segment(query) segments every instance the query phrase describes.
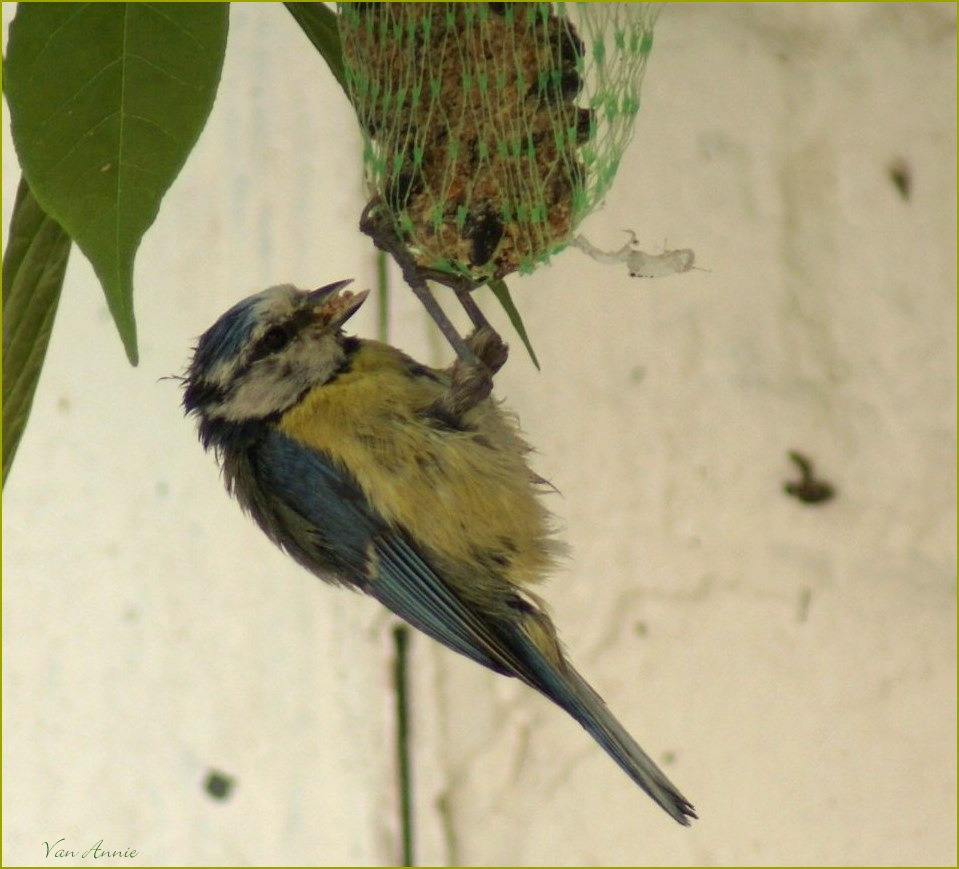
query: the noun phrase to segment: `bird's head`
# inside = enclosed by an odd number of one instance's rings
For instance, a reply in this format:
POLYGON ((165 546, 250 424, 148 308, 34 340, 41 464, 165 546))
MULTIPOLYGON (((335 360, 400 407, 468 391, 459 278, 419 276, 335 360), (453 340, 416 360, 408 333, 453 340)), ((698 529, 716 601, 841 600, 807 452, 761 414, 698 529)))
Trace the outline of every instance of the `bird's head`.
POLYGON ((341 327, 365 300, 368 290, 355 294, 341 290, 352 281, 344 280, 307 292, 288 285, 275 286, 242 300, 226 312, 200 337, 184 379, 184 409, 198 417, 205 442, 210 440, 213 429, 261 421, 278 415, 295 404, 306 391, 333 378, 346 356, 341 327))

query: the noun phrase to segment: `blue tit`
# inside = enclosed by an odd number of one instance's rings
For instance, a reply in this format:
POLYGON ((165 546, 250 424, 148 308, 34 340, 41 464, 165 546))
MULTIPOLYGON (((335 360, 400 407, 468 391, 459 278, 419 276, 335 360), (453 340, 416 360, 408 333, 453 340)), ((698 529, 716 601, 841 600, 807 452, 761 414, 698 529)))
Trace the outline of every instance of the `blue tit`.
POLYGON ((544 604, 527 587, 546 576, 560 550, 540 495, 549 485, 530 470, 516 419, 491 398, 492 374, 506 359, 506 347, 490 329, 477 330, 467 341, 476 358, 439 371, 419 363, 390 345, 345 335, 341 327, 363 302, 368 292, 350 293, 342 281, 310 292, 279 285, 237 303, 200 337, 184 380, 184 408, 197 418, 200 441, 217 454, 228 489, 276 544, 319 578, 366 592, 417 629, 495 672, 520 679, 560 706, 584 727, 639 786, 680 824, 688 825, 695 809, 616 720, 600 697, 569 663, 544 604))

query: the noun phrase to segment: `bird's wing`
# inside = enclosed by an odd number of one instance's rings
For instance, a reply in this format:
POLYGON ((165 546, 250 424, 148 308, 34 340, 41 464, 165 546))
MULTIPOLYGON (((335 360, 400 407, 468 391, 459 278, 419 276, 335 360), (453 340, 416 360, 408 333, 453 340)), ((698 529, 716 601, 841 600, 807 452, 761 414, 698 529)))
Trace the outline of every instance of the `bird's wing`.
POLYGON ((402 530, 389 526, 375 511, 355 482, 321 453, 276 431, 261 441, 247 484, 257 490, 247 497, 248 505, 269 534, 308 568, 322 576, 331 573, 372 595, 404 620, 450 648, 495 671, 519 677, 567 710, 603 747, 637 784, 682 825, 697 815, 690 804, 621 725, 586 681, 568 663, 558 667, 517 621, 492 623, 456 596, 402 530))
POLYGON ((388 525, 377 513, 354 480, 321 453, 278 432, 271 432, 259 446, 253 476, 262 495, 253 499, 263 505, 270 500, 266 493, 282 502, 267 509, 273 514, 269 523, 256 516, 273 538, 307 567, 322 576, 331 573, 370 594, 411 625, 458 652, 495 671, 515 675, 526 669, 484 620, 449 589, 446 583, 419 553, 404 531, 388 525))

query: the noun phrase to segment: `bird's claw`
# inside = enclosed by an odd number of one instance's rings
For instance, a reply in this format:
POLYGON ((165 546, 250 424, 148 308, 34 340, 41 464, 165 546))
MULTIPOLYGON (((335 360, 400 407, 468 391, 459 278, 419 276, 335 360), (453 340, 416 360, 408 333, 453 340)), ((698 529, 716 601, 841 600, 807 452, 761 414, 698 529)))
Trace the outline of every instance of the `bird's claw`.
POLYGON ((450 386, 447 398, 448 408, 453 414, 458 415, 474 407, 489 397, 493 387, 493 376, 505 363, 508 357, 508 346, 492 328, 483 327, 475 330, 466 340, 466 344, 475 357, 475 362, 457 358, 450 371, 450 386))

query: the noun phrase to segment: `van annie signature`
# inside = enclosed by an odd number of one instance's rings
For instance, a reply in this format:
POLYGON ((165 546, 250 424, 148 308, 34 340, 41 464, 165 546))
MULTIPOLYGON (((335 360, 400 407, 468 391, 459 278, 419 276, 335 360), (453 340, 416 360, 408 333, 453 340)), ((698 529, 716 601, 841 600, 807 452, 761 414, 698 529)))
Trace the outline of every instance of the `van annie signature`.
POLYGON ((52 843, 46 841, 42 842, 46 851, 46 858, 77 858, 84 859, 92 857, 93 859, 104 858, 133 858, 137 856, 138 852, 134 847, 121 850, 104 848, 102 838, 95 844, 80 852, 61 845, 65 842, 65 836, 52 843))

